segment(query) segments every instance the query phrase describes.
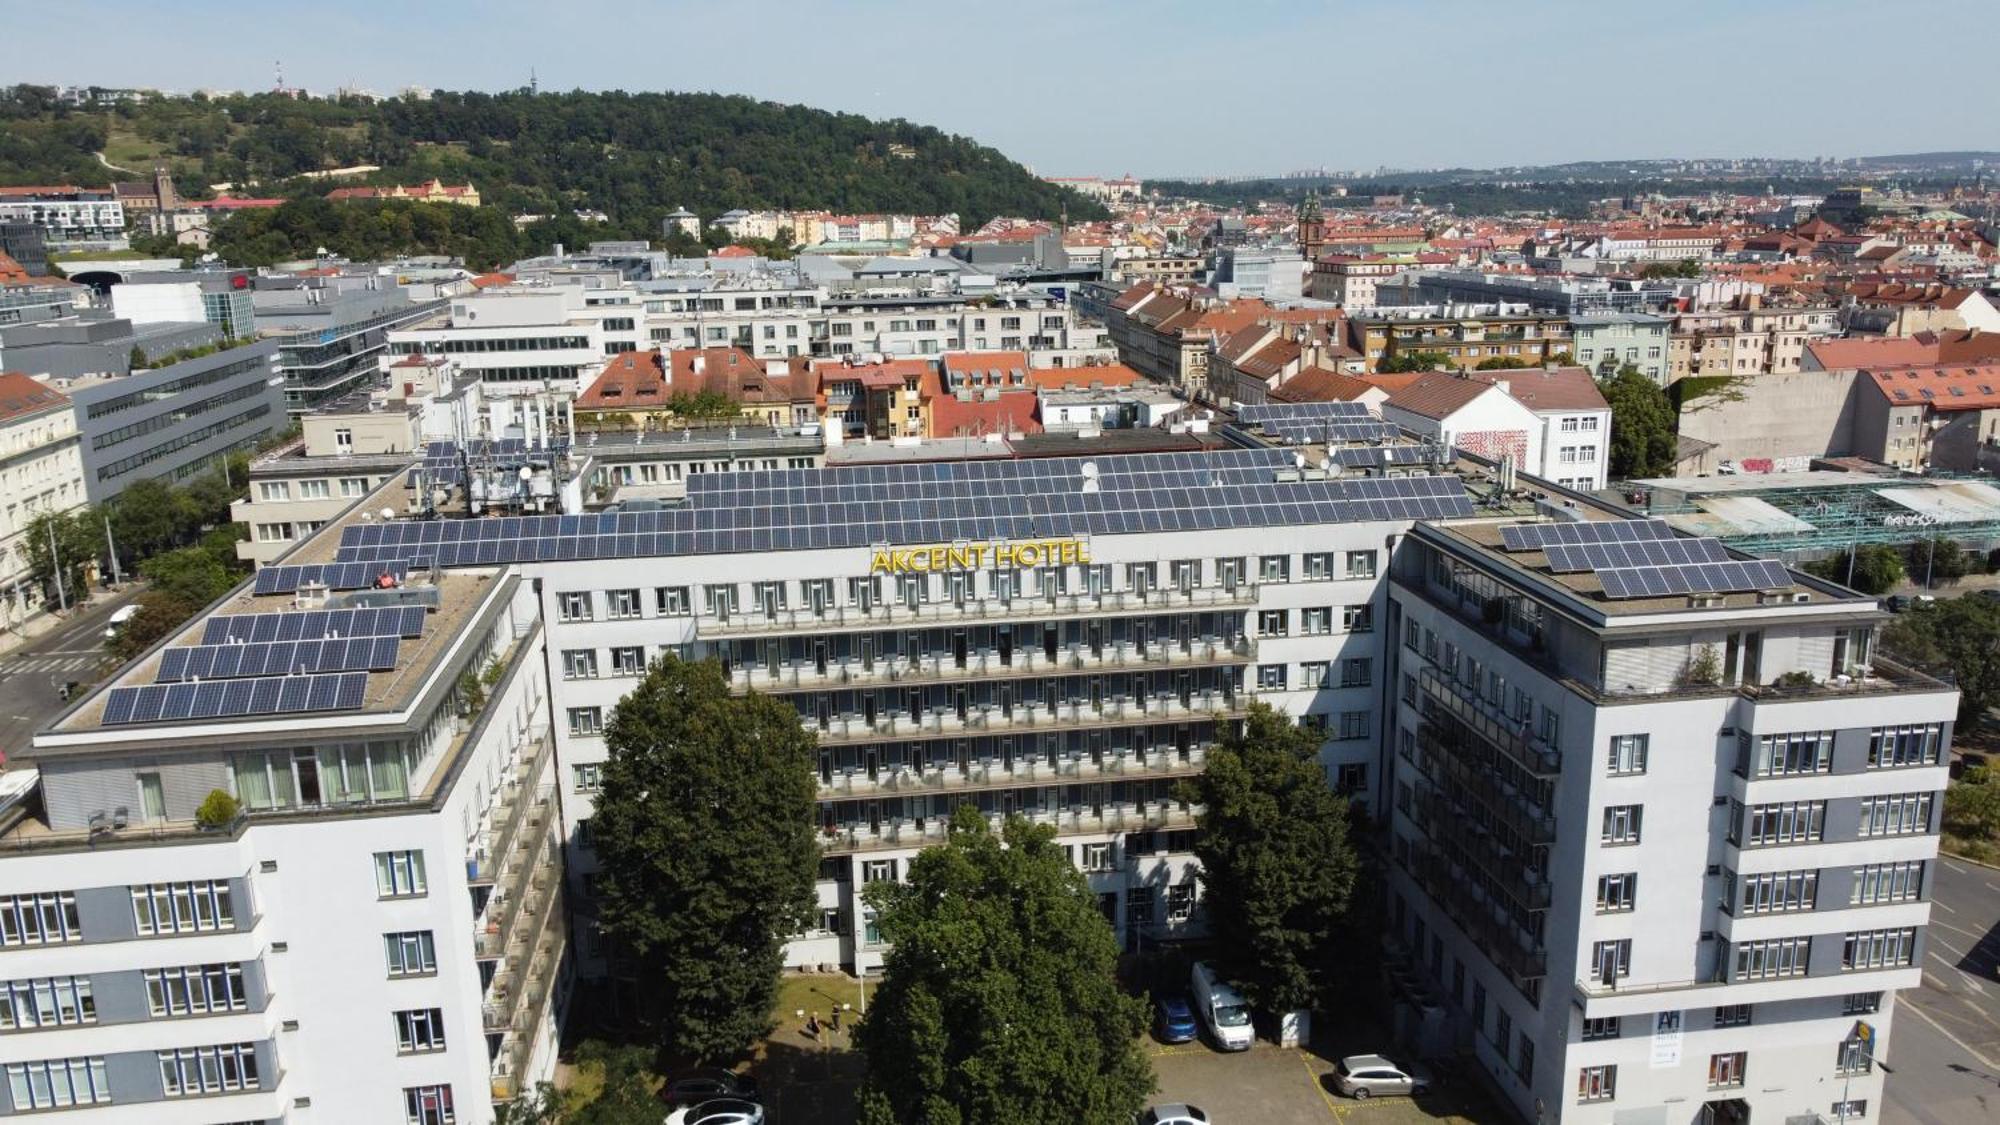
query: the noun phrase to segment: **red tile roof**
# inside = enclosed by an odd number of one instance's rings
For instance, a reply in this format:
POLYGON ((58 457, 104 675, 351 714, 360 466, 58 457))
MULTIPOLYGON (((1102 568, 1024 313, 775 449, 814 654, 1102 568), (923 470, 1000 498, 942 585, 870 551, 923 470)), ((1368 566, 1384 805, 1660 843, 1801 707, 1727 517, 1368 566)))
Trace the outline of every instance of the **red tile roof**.
POLYGON ((937 396, 930 404, 930 437, 982 436, 997 433, 1038 433, 1043 429, 1036 415, 1039 398, 1031 391, 1002 391, 990 397, 976 396, 966 400, 950 394, 937 396))
POLYGON ((55 409, 66 408, 70 401, 67 395, 21 372, 0 372, 0 422, 6 422, 55 409))
POLYGON ((1573 366, 1550 369, 1540 367, 1482 372, 1433 372, 1423 374, 1416 382, 1392 394, 1387 404, 1430 418, 1441 419, 1477 398, 1486 388, 1504 385, 1506 393, 1536 413, 1585 411, 1609 409, 1587 368, 1573 366))
POLYGON ((1880 365, 1920 365, 1934 362, 1940 357, 1936 341, 1928 342, 1910 337, 1885 337, 1874 339, 1827 339, 1809 343, 1807 347, 1821 367, 1832 370, 1880 365))
POLYGON ((666 406, 675 394, 719 393, 745 405, 812 400, 818 383, 810 373, 793 370, 773 375, 766 372, 764 362, 735 347, 700 348, 670 351, 671 377, 666 376, 660 351, 626 352, 609 358, 601 374, 576 401, 577 410, 659 409, 666 406))
POLYGON ((1271 401, 1287 403, 1310 402, 1355 401, 1378 387, 1366 380, 1324 368, 1310 366, 1268 393, 1271 401))
POLYGON ((1933 410, 1946 412, 2000 407, 2000 363, 1987 365, 1867 370, 1863 372, 1893 406, 1927 406, 1933 410))
POLYGON ((1031 386, 1042 391, 1085 390, 1096 387, 1125 387, 1145 383, 1144 379, 1138 372, 1123 364, 1052 368, 1039 368, 1029 371, 1027 377, 1031 386))

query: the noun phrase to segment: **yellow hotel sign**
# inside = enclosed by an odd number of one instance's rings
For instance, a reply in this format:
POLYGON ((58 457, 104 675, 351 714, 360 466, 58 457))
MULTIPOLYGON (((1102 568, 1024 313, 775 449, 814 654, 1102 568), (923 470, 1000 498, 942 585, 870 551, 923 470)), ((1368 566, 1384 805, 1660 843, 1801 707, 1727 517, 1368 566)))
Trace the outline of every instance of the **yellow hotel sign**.
POLYGON ((1086 542, 1076 539, 1049 539, 1017 542, 998 541, 878 548, 872 554, 871 573, 911 573, 977 569, 985 567, 1002 568, 1088 564, 1090 560, 1086 542))

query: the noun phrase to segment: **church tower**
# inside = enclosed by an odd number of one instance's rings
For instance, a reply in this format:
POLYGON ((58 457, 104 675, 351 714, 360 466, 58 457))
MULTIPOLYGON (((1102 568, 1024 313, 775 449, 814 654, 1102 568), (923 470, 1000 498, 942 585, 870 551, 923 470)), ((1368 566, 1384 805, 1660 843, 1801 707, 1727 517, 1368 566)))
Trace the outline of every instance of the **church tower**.
POLYGON ((1309 262, 1316 261, 1323 242, 1322 214, 1317 189, 1310 189, 1297 210, 1297 240, 1302 257, 1309 262))

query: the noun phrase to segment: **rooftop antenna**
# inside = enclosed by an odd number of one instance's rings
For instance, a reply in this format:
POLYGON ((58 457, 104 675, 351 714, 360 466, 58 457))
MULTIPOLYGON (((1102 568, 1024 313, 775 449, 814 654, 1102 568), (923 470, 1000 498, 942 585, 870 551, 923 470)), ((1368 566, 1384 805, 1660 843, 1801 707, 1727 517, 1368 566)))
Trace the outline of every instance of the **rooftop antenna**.
POLYGON ((275 80, 275 90, 282 93, 285 88, 282 72, 282 64, 281 60, 274 60, 275 80))
POLYGON ((529 85, 531 96, 538 93, 538 80, 535 69, 531 66, 530 85, 529 85))

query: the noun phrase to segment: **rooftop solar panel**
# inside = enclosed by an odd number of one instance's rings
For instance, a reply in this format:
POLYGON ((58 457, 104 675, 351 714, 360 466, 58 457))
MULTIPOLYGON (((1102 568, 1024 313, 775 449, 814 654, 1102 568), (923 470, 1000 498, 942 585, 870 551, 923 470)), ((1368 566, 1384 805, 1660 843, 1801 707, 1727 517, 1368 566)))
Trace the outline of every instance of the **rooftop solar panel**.
POLYGON ((1551 543, 1544 548, 1552 571, 1559 573, 1728 561, 1728 550, 1720 541, 1710 538, 1567 544, 1551 543))
POLYGON ((276 714, 358 709, 365 701, 367 674, 363 671, 334 674, 288 676, 246 680, 159 684, 112 688, 108 694, 103 719, 105 725, 276 714))
POLYGON ((295 674, 393 670, 400 642, 398 637, 361 637, 263 643, 250 642, 165 649, 155 681, 162 683, 189 680, 244 678, 295 674))
POLYGON ((1601 571, 1599 575, 1607 597, 1618 599, 1781 589, 1791 585, 1790 575, 1782 564, 1766 560, 1700 563, 1696 564, 1612 569, 1601 571))
MULTIPOLYGON (((415 638, 421 635, 426 612, 422 606, 385 606, 217 616, 207 620, 200 644, 207 645, 234 643, 387 635, 415 638)), ((368 525, 364 530, 381 531, 378 525, 368 525)))
POLYGON ((1677 537, 1673 529, 1664 520, 1649 519, 1645 520, 1613 520, 1564 523, 1541 523, 1508 525, 1501 528, 1503 546, 1510 552, 1539 550, 1550 544, 1578 545, 1587 543, 1626 542, 1649 540, 1670 540, 1677 537))

